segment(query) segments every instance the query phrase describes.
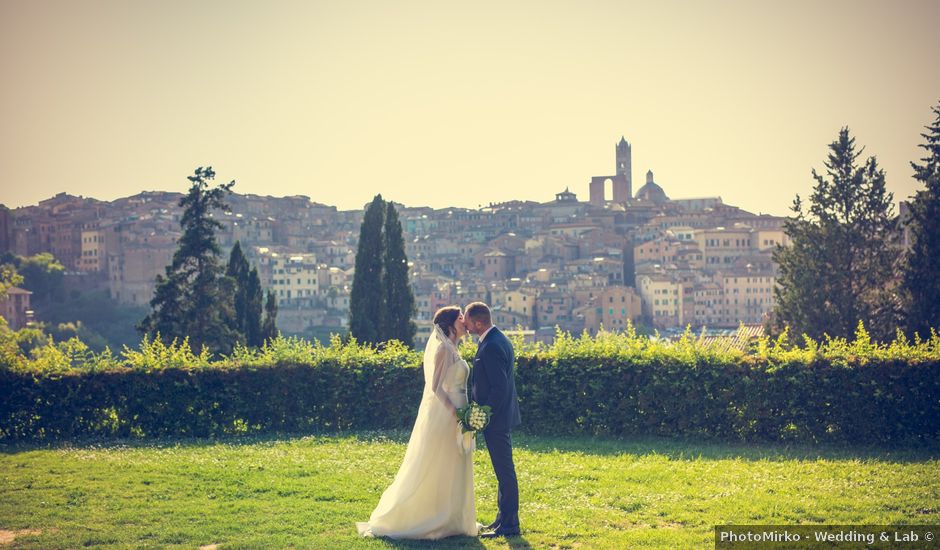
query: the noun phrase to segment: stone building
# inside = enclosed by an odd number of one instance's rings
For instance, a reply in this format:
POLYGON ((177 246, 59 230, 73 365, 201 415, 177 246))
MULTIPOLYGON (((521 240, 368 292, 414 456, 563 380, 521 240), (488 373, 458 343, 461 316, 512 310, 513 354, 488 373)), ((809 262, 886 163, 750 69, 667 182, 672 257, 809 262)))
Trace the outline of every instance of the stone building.
POLYGON ((6 320, 9 327, 13 330, 18 330, 25 327, 31 319, 30 297, 33 292, 17 287, 8 288, 5 296, 0 297, 0 315, 6 320))

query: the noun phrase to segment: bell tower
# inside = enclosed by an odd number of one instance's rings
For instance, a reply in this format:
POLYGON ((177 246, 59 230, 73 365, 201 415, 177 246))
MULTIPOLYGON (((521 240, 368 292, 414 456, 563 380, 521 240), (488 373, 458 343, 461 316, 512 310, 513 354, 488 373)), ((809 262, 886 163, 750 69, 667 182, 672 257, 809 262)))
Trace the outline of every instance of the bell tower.
POLYGON ((613 201, 622 203, 629 201, 632 196, 632 157, 631 146, 622 135, 620 142, 616 143, 616 152, 615 156, 616 162, 616 174, 618 177, 614 180, 613 193, 613 201))
POLYGON ((632 169, 631 146, 623 136, 615 146, 616 175, 610 176, 595 176, 591 178, 589 192, 590 197, 589 202, 596 206, 603 206, 605 202, 605 186, 609 180, 612 184, 612 202, 624 204, 629 202, 632 198, 632 169))
POLYGON ((620 142, 616 144, 616 174, 626 176, 628 182, 632 183, 632 163, 631 146, 622 135, 620 142))

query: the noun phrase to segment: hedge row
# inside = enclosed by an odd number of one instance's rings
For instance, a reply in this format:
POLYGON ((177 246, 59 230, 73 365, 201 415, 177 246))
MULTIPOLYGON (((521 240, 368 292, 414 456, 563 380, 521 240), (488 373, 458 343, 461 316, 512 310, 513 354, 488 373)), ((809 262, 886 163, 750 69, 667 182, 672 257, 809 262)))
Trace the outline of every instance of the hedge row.
MULTIPOLYGON (((862 340, 819 344, 809 341, 802 348, 764 340, 750 353, 720 351, 685 338, 677 343, 654 342, 637 336, 560 337, 553 348, 520 346, 517 363, 517 382, 525 432, 542 434, 643 435, 692 436, 747 441, 846 442, 856 444, 936 443, 940 434, 940 338, 923 343, 880 346, 862 340)), ((419 354, 394 345, 382 350, 336 342, 326 348, 294 340, 282 340, 257 353, 243 350, 214 364, 189 354, 193 366, 173 363, 174 349, 148 349, 100 368, 70 368, 58 369, 0 368, 0 441, 15 441, 87 437, 210 436, 250 432, 317 432, 411 427, 423 386, 419 354)))
POLYGON ((547 362, 527 357, 518 365, 525 426, 536 433, 651 434, 670 436, 697 436, 748 441, 781 441, 866 443, 933 442, 940 436, 940 362, 911 365, 903 362, 840 366, 824 361, 775 365, 749 359, 732 363, 681 363, 672 361, 626 362, 608 361, 547 362))

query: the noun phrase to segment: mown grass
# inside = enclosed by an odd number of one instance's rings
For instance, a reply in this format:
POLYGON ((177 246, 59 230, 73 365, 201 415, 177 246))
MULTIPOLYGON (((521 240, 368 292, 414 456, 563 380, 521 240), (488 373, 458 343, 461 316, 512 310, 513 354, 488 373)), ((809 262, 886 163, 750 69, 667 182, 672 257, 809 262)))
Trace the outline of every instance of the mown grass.
MULTIPOLYGON (((514 439, 521 494, 522 538, 486 540, 456 537, 439 543, 359 539, 353 522, 367 520, 382 491, 391 481, 403 457, 407 433, 391 432, 309 436, 269 435, 216 440, 182 440, 86 442, 43 446, 0 446, 0 529, 20 533, 8 547, 74 548, 96 546, 111 548, 194 548, 215 543, 220 548, 527 548, 711 548, 714 524, 761 523, 940 524, 940 449, 813 448, 776 445, 751 445, 644 438, 632 439, 555 438, 520 435, 514 439)), ((478 519, 486 524, 494 517, 496 484, 485 449, 474 455, 478 519)))

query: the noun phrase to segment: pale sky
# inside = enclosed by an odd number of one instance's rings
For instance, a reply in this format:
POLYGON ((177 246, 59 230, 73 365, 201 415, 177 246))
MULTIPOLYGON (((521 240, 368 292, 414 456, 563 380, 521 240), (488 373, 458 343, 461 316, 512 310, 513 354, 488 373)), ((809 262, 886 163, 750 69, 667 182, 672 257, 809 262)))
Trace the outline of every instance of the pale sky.
POLYGON ((918 189, 908 162, 922 157, 917 145, 940 97, 940 41, 936 34, 940 1, 895 0, 462 2, 432 1, 94 1, 0 0, 0 202, 12 207, 35 203, 60 191, 108 200, 146 190, 185 191, 195 166, 210 165, 240 193, 305 196, 344 209, 359 208, 376 194, 412 206, 474 206, 513 199, 547 201, 567 186, 586 201, 590 176, 614 174, 614 146, 623 134, 632 145, 634 193, 650 168, 670 198, 715 196, 752 211, 786 215, 796 193, 806 196, 812 188, 811 168, 823 171, 828 145, 847 124, 867 155, 876 155, 897 201, 918 189))

